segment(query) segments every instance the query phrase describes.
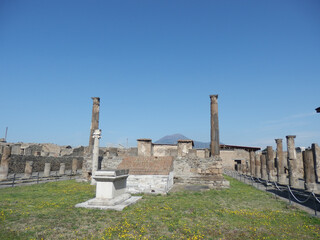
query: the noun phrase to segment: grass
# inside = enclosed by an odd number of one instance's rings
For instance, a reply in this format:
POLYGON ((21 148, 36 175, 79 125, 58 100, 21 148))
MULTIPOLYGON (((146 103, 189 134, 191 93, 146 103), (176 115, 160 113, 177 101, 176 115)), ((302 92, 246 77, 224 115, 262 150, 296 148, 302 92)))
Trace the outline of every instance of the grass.
POLYGON ((230 178, 226 177, 231 183, 230 189, 222 190, 213 190, 202 192, 181 192, 171 193, 167 196, 144 195, 142 200, 120 212, 114 211, 92 210, 74 207, 75 204, 85 201, 94 197, 95 191, 94 187, 84 183, 77 183, 72 180, 21 187, 0 189, 0 239, 243 239, 320 239, 320 220, 292 207, 281 201, 275 199, 269 194, 261 191, 230 178))

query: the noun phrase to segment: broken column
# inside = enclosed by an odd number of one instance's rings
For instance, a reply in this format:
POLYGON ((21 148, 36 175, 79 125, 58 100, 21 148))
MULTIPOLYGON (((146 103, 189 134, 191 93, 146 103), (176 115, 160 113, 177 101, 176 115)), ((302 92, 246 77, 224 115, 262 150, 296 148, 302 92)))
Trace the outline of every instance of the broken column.
POLYGON ((261 168, 260 155, 256 153, 255 156, 255 176, 256 178, 260 178, 261 176, 261 168))
POLYGON ((272 146, 267 146, 267 151, 266 162, 267 170, 268 180, 271 181, 275 181, 276 179, 275 180, 274 167, 274 155, 273 151, 272 146))
POLYGON ((267 177, 266 162, 266 156, 265 154, 261 154, 260 156, 261 168, 261 178, 265 180, 269 179, 267 177))
POLYGON ((99 143, 101 136, 101 131, 100 129, 96 129, 93 134, 94 142, 93 152, 92 163, 92 174, 91 185, 93 185, 97 182, 94 179, 95 174, 98 169, 99 153, 99 143))
POLYGON ((33 168, 33 161, 26 161, 25 169, 24 178, 30 178, 32 176, 33 168))
POLYGON ((314 164, 313 158, 313 154, 311 149, 306 149, 302 154, 303 158, 304 174, 305 185, 305 189, 309 191, 315 191, 317 190, 317 186, 315 177, 314 164))
POLYGON ((277 145, 276 153, 277 165, 277 182, 281 184, 286 184, 286 178, 284 164, 283 148, 282 139, 275 139, 275 141, 277 145))
POLYGON ((218 103, 217 98, 218 100, 218 95, 210 95, 211 103, 211 142, 210 144, 211 156, 215 156, 220 155, 220 150, 219 131, 218 112, 218 103))
POLYGON ((137 139, 138 156, 152 156, 152 140, 150 139, 137 139))
POLYGON ((192 140, 178 140, 178 157, 182 157, 187 156, 187 153, 188 155, 190 149, 192 149, 194 145, 192 140))
POLYGON ((88 151, 89 154, 92 154, 94 142, 93 135, 95 130, 99 128, 99 118, 100 102, 100 98, 98 97, 92 97, 93 100, 92 115, 91 125, 90 132, 89 142, 88 151))
POLYGON ((78 160, 77 159, 73 159, 72 162, 72 174, 76 174, 77 173, 78 165, 78 160))
POLYGON ((311 146, 313 154, 315 172, 316 176, 316 180, 319 184, 320 180, 320 147, 317 145, 319 144, 313 143, 311 146))
POLYGON ((60 176, 65 175, 65 163, 60 163, 59 174, 60 176))
POLYGON ((51 164, 49 163, 45 163, 44 172, 43 177, 49 177, 50 176, 51 164))
POLYGON ((292 187, 297 188, 299 188, 299 183, 297 165, 297 160, 295 147, 294 138, 297 136, 293 135, 288 135, 290 136, 286 136, 287 140, 287 149, 288 155, 287 159, 288 163, 289 181, 289 185, 292 187))
POLYGON ((255 158, 254 154, 255 155, 254 151, 250 151, 249 153, 250 163, 250 175, 253 176, 255 175, 255 158))
POLYGON ((0 169, 0 181, 2 180, 6 180, 8 176, 9 169, 9 165, 11 153, 11 147, 9 146, 4 146, 4 147, 1 160, 0 169))

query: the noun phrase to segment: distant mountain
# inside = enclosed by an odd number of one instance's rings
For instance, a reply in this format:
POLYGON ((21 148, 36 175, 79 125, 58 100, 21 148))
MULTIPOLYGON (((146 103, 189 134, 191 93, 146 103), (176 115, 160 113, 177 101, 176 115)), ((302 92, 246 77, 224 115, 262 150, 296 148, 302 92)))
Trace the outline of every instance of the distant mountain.
MULTIPOLYGON (((191 139, 181 134, 174 134, 172 135, 168 135, 163 137, 155 142, 157 144, 177 144, 178 140, 180 140, 191 139)), ((198 149, 203 148, 208 148, 210 147, 210 143, 208 142, 207 144, 206 142, 194 141, 194 148, 198 149)))

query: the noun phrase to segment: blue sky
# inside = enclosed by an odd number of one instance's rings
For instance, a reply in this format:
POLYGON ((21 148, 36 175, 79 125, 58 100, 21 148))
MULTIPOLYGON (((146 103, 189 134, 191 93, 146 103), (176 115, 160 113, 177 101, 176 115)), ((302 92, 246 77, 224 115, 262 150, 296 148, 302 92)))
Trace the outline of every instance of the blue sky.
POLYGON ((194 140, 210 141, 210 94, 219 94, 220 141, 227 144, 257 146, 274 145, 274 138, 283 138, 287 135, 297 135, 296 145, 307 146, 314 142, 320 143, 320 114, 316 114, 314 109, 320 106, 320 2, 316 0, 264 1, 171 1, 136 1, 30 0, 0 0, 0 137, 4 137, 5 128, 9 127, 8 142, 46 142, 75 146, 88 144, 91 116, 92 101, 90 97, 97 96, 101 98, 100 125, 102 132, 101 145, 126 144, 127 138, 130 146, 136 146, 136 138, 150 138, 155 141, 168 134, 181 133, 194 140))

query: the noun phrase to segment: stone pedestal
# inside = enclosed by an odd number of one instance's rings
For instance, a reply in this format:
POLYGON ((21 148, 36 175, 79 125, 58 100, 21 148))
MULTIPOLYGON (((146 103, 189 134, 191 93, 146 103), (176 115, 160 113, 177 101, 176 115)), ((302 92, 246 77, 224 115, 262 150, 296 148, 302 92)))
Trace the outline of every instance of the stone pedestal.
POLYGON ((263 180, 267 180, 268 179, 267 177, 266 162, 266 156, 265 154, 261 154, 260 158, 261 166, 261 177, 263 180))
POLYGON ((59 176, 65 175, 65 163, 60 163, 59 175, 61 175, 59 176))
POLYGON ((284 167, 284 163, 283 148, 282 139, 275 139, 275 141, 277 145, 276 155, 277 163, 277 182, 281 184, 285 184, 287 183, 285 171, 284 167))
POLYGON ((30 178, 32 176, 33 168, 33 161, 26 161, 25 169, 24 178, 30 178))
POLYGON ((317 187, 314 168, 314 163, 312 150, 308 150, 310 149, 304 151, 302 156, 303 156, 304 175, 305 185, 305 189, 309 191, 313 191, 313 192, 317 191, 317 187))
POLYGON ((297 160, 295 147, 294 138, 297 136, 291 135, 287 136, 286 135, 287 141, 287 145, 288 159, 287 157, 288 164, 289 180, 289 184, 290 186, 295 188, 299 188, 298 172, 297 167, 297 160))
POLYGON ((43 177, 49 177, 50 176, 51 164, 49 163, 45 163, 44 172, 43 177))
POLYGON ((6 180, 8 176, 9 166, 10 159, 11 153, 11 147, 9 146, 5 146, 3 150, 2 159, 1 157, 0 172, 0 181, 2 180, 6 180))
POLYGON ((131 197, 131 195, 126 192, 126 183, 128 176, 129 170, 108 170, 104 171, 96 171, 93 177, 96 182, 96 196, 95 198, 83 203, 77 204, 76 207, 94 208, 105 209, 110 209, 121 210, 125 207, 139 200, 142 197, 131 197))

